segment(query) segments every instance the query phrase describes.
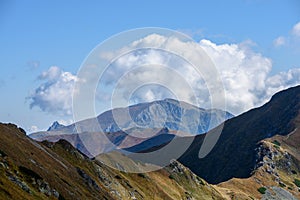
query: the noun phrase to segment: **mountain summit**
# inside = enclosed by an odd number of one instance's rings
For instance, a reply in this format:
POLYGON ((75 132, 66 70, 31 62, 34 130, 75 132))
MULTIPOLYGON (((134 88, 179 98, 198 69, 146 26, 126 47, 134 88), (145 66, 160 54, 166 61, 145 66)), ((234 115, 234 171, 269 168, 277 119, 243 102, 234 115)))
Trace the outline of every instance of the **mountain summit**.
MULTIPOLYGON (((88 132, 107 132, 105 133, 114 132, 135 128, 141 128, 145 129, 152 128, 168 128, 168 129, 181 131, 193 134, 199 134, 204 133, 228 119, 233 117, 232 113, 217 109, 203 109, 190 104, 172 99, 167 99, 146 103, 142 103, 123 108, 116 108, 105 112, 101 114, 96 118, 84 120, 68 126, 62 127, 61 126, 52 128, 50 131, 56 131, 55 135, 61 133, 66 134, 88 132)), ((36 138, 34 137, 40 134, 32 134, 31 137, 36 138)), ((58 124, 54 122, 54 127, 58 124)))
MULTIPOLYGON (((49 131, 33 133, 30 137, 39 141, 47 140, 55 142, 60 139, 64 139, 68 141, 77 148, 88 155, 91 156, 88 152, 93 152, 92 155, 95 156, 101 153, 116 149, 110 144, 112 143, 119 148, 129 148, 155 136, 165 133, 162 129, 166 130, 170 130, 168 138, 173 138, 174 134, 177 136, 195 135, 204 133, 220 124, 226 120, 234 116, 228 112, 217 109, 210 109, 206 110, 187 103, 178 101, 173 99, 166 99, 147 103, 142 103, 124 108, 116 108, 100 114, 97 118, 87 119, 68 126, 60 126, 55 122, 49 131)), ((150 146, 143 146, 144 149, 150 146)), ((141 148, 132 148, 136 150, 141 148)))
POLYGON ((193 134, 193 135, 204 133, 220 124, 221 123, 226 120, 233 117, 231 113, 217 109, 203 109, 190 104, 172 99, 165 99, 147 103, 142 103, 130 106, 127 108, 118 108, 105 112, 97 117, 102 129, 105 132, 113 132, 135 127, 146 128, 160 128, 164 127, 173 130, 177 130, 193 134))
POLYGON ((53 123, 47 130, 48 131, 53 131, 63 127, 65 126, 61 124, 57 121, 56 121, 54 122, 53 123))

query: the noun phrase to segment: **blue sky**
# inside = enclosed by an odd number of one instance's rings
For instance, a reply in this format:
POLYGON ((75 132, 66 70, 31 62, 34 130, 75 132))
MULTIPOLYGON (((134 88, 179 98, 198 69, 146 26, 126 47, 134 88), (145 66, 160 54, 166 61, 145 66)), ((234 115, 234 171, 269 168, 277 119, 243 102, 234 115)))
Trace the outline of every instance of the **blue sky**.
POLYGON ((269 76, 286 72, 290 69, 296 69, 300 67, 300 37, 295 30, 296 24, 300 22, 300 2, 296 0, 289 0, 285 1, 275 0, 188 1, 181 2, 171 1, 50 1, 26 1, 0 0, 0 36, 1 71, 0 78, 1 104, 0 122, 13 122, 23 127, 27 130, 44 129, 50 125, 54 120, 62 120, 69 122, 71 116, 44 111, 37 106, 30 108, 30 94, 42 84, 41 74, 49 70, 50 66, 58 66, 60 70, 75 75, 84 59, 94 47, 106 39, 117 33, 131 29, 145 27, 160 27, 178 30, 190 35, 197 42, 203 39, 208 40, 216 45, 247 43, 253 52, 271 60, 272 66, 269 76))

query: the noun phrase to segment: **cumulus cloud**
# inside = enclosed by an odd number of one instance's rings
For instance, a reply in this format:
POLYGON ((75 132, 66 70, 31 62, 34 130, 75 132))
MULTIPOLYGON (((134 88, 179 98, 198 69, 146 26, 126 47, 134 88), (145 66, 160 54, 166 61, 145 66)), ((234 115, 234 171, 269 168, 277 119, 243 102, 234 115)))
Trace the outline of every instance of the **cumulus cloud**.
POLYGON ((223 81, 226 97, 228 109, 235 114, 240 113, 264 102, 266 100, 261 98, 261 96, 265 91, 266 87, 265 82, 267 76, 271 69, 271 60, 251 50, 249 46, 245 46, 245 44, 227 44, 217 45, 207 40, 201 40, 199 44, 208 54, 214 62, 220 74, 223 81))
MULTIPOLYGON (((203 79, 190 64, 179 56, 162 50, 145 49, 143 50, 139 50, 126 54, 115 61, 102 76, 102 87, 99 88, 99 92, 106 91, 104 87, 110 87, 114 89, 114 95, 117 95, 112 99, 114 100, 118 99, 119 103, 123 100, 123 104, 117 106, 125 106, 129 103, 134 103, 157 100, 167 98, 179 98, 180 100, 195 103, 195 94, 193 94, 193 87, 197 87, 198 91, 203 96, 208 92, 201 91, 206 89, 203 79)), ((203 101, 208 99, 202 99, 202 102, 196 102, 209 106, 210 101, 203 101)), ((104 94, 99 95, 100 96, 108 96, 104 94)))
MULTIPOLYGON (((226 109, 234 114, 239 114, 247 110, 267 102, 273 94, 283 89, 300 84, 300 69, 298 68, 272 75, 270 73, 272 69, 272 63, 270 59, 253 50, 253 44, 250 40, 239 44, 217 44, 209 40, 204 39, 198 42, 182 41, 177 38, 167 37, 156 34, 152 34, 133 42, 128 46, 113 52, 106 52, 100 56, 109 60, 120 54, 125 53, 113 62, 101 76, 95 97, 100 102, 103 109, 108 109, 117 106, 125 106, 131 103, 137 103, 167 98, 175 98, 198 105, 204 108, 211 108, 212 104, 212 94, 208 85, 214 84, 215 76, 219 76, 222 82, 224 89, 226 101, 226 109), (199 57, 198 51, 204 51, 210 58, 214 64, 218 74, 209 72, 211 67, 203 57, 199 57), (203 68, 200 74, 191 64, 190 60, 200 63, 203 68), (149 45, 153 44, 163 49, 141 49, 145 44, 149 45), (111 104, 111 98, 118 100, 118 105, 111 104), (137 48, 137 50, 126 53, 132 47, 137 48), (175 48, 177 54, 173 53, 175 48)), ((72 114, 72 95, 74 84, 78 81, 78 77, 69 72, 65 72, 58 67, 53 66, 41 74, 38 78, 42 83, 32 93, 28 98, 31 100, 30 107, 38 107, 43 111, 56 114, 66 115, 68 116, 72 114)), ((93 76, 94 66, 91 66, 91 70, 87 70, 91 77, 88 81, 98 78, 93 76)))
POLYGON ((276 47, 282 46, 285 45, 286 41, 285 37, 281 36, 277 38, 273 41, 273 45, 276 47))
POLYGON ((270 96, 280 90, 281 90, 300 84, 300 68, 293 68, 295 69, 291 69, 286 72, 281 72, 273 76, 268 77, 266 81, 267 88, 266 92, 267 96, 270 96))
POLYGON ((36 88, 28 98, 31 102, 29 108, 38 107, 43 111, 55 114, 66 115, 72 115, 72 95, 74 84, 77 79, 76 76, 69 72, 65 72, 56 66, 52 66, 46 71, 41 74, 38 78, 43 83, 38 87, 36 88))
MULTIPOLYGON (((112 88, 118 87, 123 95, 118 96, 118 99, 124 98, 125 103, 135 86, 153 80, 161 81, 166 80, 165 85, 166 88, 172 88, 172 92, 168 94, 161 94, 161 90, 153 88, 141 92, 135 93, 135 98, 140 100, 157 99, 173 94, 176 96, 184 97, 178 99, 194 103, 192 98, 195 94, 200 101, 201 107, 209 107, 211 99, 210 92, 207 87, 209 80, 205 79, 197 74, 191 65, 182 60, 180 56, 189 59, 197 60, 198 55, 190 52, 196 52, 203 49, 213 61, 223 83, 226 97, 227 106, 227 110, 235 114, 239 114, 247 110, 267 102, 273 94, 280 90, 296 85, 300 83, 299 77, 300 73, 299 69, 294 69, 271 76, 272 64, 270 59, 256 52, 252 48, 252 43, 248 41, 238 44, 216 44, 208 40, 202 40, 199 42, 185 42, 175 38, 170 38, 157 34, 153 34, 139 40, 135 41, 130 45, 137 48, 152 44, 168 50, 176 49, 176 52, 179 52, 179 57, 171 53, 157 50, 149 50, 145 51, 139 50, 124 55, 114 62, 103 76, 103 84, 112 88), (167 66, 173 70, 162 71, 158 66, 167 66), (151 65, 147 67, 136 69, 137 66, 144 66, 148 64, 151 65), (189 86, 193 90, 186 90, 189 86), (185 82, 187 87, 183 86, 185 82), (185 51, 189 49, 192 51, 185 51), (119 85, 115 82, 118 81, 119 85)), ((113 53, 108 51, 109 59, 122 52, 126 52, 126 47, 113 53)), ((198 57, 198 62, 203 62, 202 58, 198 57)))

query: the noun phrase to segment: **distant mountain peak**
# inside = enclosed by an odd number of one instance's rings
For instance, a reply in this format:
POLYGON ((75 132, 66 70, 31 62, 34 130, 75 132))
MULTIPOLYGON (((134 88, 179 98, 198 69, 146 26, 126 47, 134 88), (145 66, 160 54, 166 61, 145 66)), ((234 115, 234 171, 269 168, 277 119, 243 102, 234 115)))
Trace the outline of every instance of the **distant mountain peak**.
MULTIPOLYGON (((190 104, 186 102, 168 98, 162 100, 158 100, 151 102, 147 102, 141 103, 124 108, 112 109, 101 114, 97 117, 101 127, 104 132, 114 132, 135 127, 137 126, 143 128, 158 128, 165 127, 172 130, 177 130, 190 133, 194 135, 204 133, 220 124, 221 123, 233 117, 231 113, 218 109, 204 109, 195 105, 190 104)), ((89 131, 90 130, 85 129, 80 132, 89 131)))
MULTIPOLYGON (((173 135, 188 136, 202 134, 208 131, 222 123, 226 120, 233 117, 231 113, 218 109, 204 109, 188 103, 171 99, 166 99, 157 101, 141 103, 127 107, 116 108, 107 111, 99 115, 95 118, 83 120, 67 126, 61 126, 58 122, 54 122, 52 126, 47 131, 34 133, 29 136, 32 138, 41 141, 43 140, 56 141, 63 139, 67 140, 84 153, 87 146, 92 150, 96 149, 91 146, 100 146, 95 142, 99 141, 102 145, 103 143, 101 136, 108 136, 110 141, 114 144, 126 148, 135 145, 162 133, 173 135), (81 140, 76 140, 77 134, 81 140), (88 134, 94 140, 89 140, 88 134), (95 133, 100 133, 97 137, 95 133)), ((97 155, 100 153, 111 151, 113 147, 107 143, 100 148, 97 152, 91 152, 92 155, 97 155)))
POLYGON ((54 121, 51 126, 46 130, 49 131, 53 131, 59 129, 63 127, 65 127, 65 126, 61 124, 57 121, 54 121))

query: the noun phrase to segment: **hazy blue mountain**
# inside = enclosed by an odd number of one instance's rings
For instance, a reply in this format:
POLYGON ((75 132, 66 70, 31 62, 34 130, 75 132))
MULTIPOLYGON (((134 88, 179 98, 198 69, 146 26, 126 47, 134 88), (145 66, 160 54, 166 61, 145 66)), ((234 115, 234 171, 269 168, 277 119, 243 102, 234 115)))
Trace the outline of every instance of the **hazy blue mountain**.
POLYGON ((57 121, 56 121, 54 122, 53 123, 47 130, 48 131, 53 131, 63 127, 65 126, 61 124, 57 121))
MULTIPOLYGON (((148 103, 142 103, 123 108, 116 108, 105 112, 101 114, 95 119, 87 119, 79 122, 78 121, 75 128, 75 124, 55 129, 56 134, 62 133, 65 134, 70 133, 93 132, 115 132, 136 127, 143 128, 162 128, 164 127, 173 130, 177 130, 193 134, 199 134, 204 133, 222 123, 223 121, 233 117, 231 113, 222 110, 214 109, 205 110, 184 102, 180 102, 172 99, 166 99, 164 100, 156 101, 148 103)), ((30 136, 34 137, 34 133, 30 136)))
POLYGON ((233 115, 227 112, 216 109, 206 110, 184 102, 180 102, 172 99, 166 99, 164 100, 156 101, 149 103, 143 103, 131 106, 127 108, 119 108, 105 112, 97 117, 99 123, 104 132, 113 132, 135 127, 146 128, 160 128, 165 127, 172 130, 178 130, 193 134, 199 134, 204 133, 222 123, 223 121, 233 117, 233 115))
POLYGON ((233 117, 232 113, 216 109, 211 109, 207 110, 184 102, 180 102, 172 99, 166 99, 147 103, 143 103, 130 106, 126 108, 117 108, 105 112, 101 114, 96 118, 84 120, 76 123, 68 126, 57 125, 55 122, 47 132, 40 132, 31 134, 30 136, 35 139, 49 135, 71 134, 75 133, 92 132, 103 132, 107 133, 134 128, 167 128, 171 130, 178 130, 186 133, 195 134, 199 134, 204 133, 218 125, 224 121, 233 117))
MULTIPOLYGON (((116 149, 114 145, 118 148, 129 148, 146 140, 162 134, 162 129, 169 130, 171 135, 184 136, 202 134, 215 127, 224 121, 234 116, 226 111, 215 109, 206 110, 184 102, 180 102, 172 99, 166 99, 147 103, 142 103, 130 106, 126 108, 117 108, 105 112, 101 114, 96 118, 87 119, 68 126, 61 126, 55 122, 47 131, 34 133, 29 136, 39 141, 47 140, 52 142, 56 142, 60 139, 64 139, 68 141, 74 146, 83 152, 89 152, 89 155, 95 155, 116 149)), ((153 147, 150 145, 156 145, 152 142, 142 146, 144 148, 153 147)))

